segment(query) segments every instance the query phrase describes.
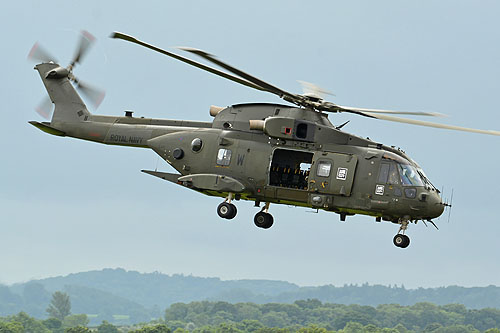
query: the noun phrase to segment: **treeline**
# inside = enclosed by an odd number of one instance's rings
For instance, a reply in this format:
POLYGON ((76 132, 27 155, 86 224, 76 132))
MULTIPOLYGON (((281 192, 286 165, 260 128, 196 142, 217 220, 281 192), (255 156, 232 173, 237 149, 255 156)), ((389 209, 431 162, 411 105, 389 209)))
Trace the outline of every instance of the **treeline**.
POLYGON ((344 330, 349 327, 349 323, 357 327, 368 327, 394 329, 398 332, 419 332, 423 331, 456 332, 476 332, 500 327, 500 310, 488 308, 479 310, 469 309, 462 305, 452 304, 440 306, 429 303, 419 303, 412 306, 403 306, 394 304, 382 305, 375 307, 369 306, 323 303, 318 300, 301 300, 290 304, 268 303, 269 304, 241 303, 233 304, 225 302, 209 302, 175 303, 165 311, 165 324, 172 329, 190 327, 194 328, 209 327, 213 328, 225 324, 231 325, 242 331, 255 331, 265 328, 277 328, 295 331, 300 328, 309 327, 315 327, 330 331, 344 330))
POLYGON ((167 275, 159 273, 142 273, 120 269, 106 269, 102 270, 78 273, 65 276, 37 280, 22 284, 17 284, 9 287, 0 285, 0 316, 7 316, 24 311, 30 315, 40 318, 45 315, 45 309, 52 293, 59 290, 70 295, 74 312, 98 315, 90 318, 93 324, 99 323, 103 320, 116 321, 117 316, 127 316, 129 323, 143 322, 162 316, 162 310, 173 303, 180 302, 188 303, 194 301, 225 301, 231 303, 250 302, 259 304, 272 303, 291 303, 299 299, 318 299, 323 302, 342 304, 357 304, 375 306, 382 304, 390 304, 413 305, 419 302, 428 302, 440 305, 455 303, 463 304, 468 308, 477 309, 489 307, 500 308, 500 287, 493 286, 468 288, 456 286, 429 288, 407 289, 403 286, 361 285, 302 287, 284 281, 248 280, 223 281, 218 278, 206 278, 178 275, 167 275))
POLYGON ((190 276, 175 275, 171 276, 159 273, 141 273, 119 269, 106 269, 99 271, 93 271, 33 281, 8 287, 0 285, 0 316, 10 316, 22 311, 36 318, 45 318, 47 306, 54 291, 62 291, 70 296, 74 313, 87 314, 91 326, 97 326, 104 320, 116 325, 130 325, 151 320, 163 316, 163 309, 177 302, 223 301, 229 303, 253 303, 257 304, 278 303, 286 303, 292 305, 299 299, 317 299, 324 303, 345 304, 357 304, 375 307, 381 304, 400 304, 404 306, 411 306, 417 303, 428 302, 438 305, 453 304, 464 304, 467 309, 500 308, 500 288, 496 286, 468 288, 454 286, 438 288, 429 288, 407 289, 403 286, 359 285, 308 287, 300 287, 284 281, 249 280, 223 281, 217 278, 202 278, 190 276))
POLYGON ((16 315, 0 318, 0 333, 85 333, 89 332, 112 333, 169 333, 173 331, 165 325, 154 323, 128 327, 118 327, 109 323, 110 322, 103 321, 99 326, 92 328, 87 327, 88 321, 85 323, 71 323, 54 318, 50 318, 45 320, 38 320, 25 314, 27 313, 22 312, 16 315))
POLYGON ((494 309, 471 310, 457 304, 439 306, 428 303, 420 303, 412 306, 382 305, 376 307, 355 305, 344 305, 325 303, 315 300, 304 300, 289 304, 268 303, 269 304, 210 302, 177 303, 166 309, 164 317, 154 321, 134 326, 118 327, 105 321, 92 328, 87 327, 88 323, 81 322, 82 315, 78 321, 61 320, 54 318, 38 320, 23 313, 6 317, 0 317, 0 333, 82 333, 89 332, 112 333, 189 333, 236 333, 245 332, 268 333, 325 333, 329 332, 344 333, 360 333, 364 332, 381 333, 403 333, 424 332, 447 333, 477 332, 500 333, 500 310, 494 309))

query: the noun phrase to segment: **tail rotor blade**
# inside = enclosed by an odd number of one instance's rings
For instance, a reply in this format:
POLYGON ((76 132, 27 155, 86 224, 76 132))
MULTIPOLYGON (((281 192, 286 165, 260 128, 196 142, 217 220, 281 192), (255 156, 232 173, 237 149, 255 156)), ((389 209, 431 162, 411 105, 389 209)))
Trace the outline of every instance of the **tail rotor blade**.
POLYGON ((57 63, 57 59, 54 57, 44 49, 41 46, 37 41, 33 46, 28 55, 28 59, 31 60, 36 61, 40 61, 45 63, 52 62, 50 61, 55 62, 57 63))
POLYGON ((76 82, 77 87, 80 91, 93 106, 97 109, 102 102, 105 96, 105 91, 94 87, 90 85, 79 80, 75 79, 75 84, 76 82))
POLYGON ((51 117, 53 112, 53 104, 49 97, 47 96, 35 109, 35 110, 39 115, 48 120, 50 120, 51 117))
POLYGON ((95 37, 87 31, 83 30, 81 33, 80 42, 76 53, 71 63, 71 67, 73 67, 76 63, 80 63, 83 58, 86 54, 95 40, 95 37))

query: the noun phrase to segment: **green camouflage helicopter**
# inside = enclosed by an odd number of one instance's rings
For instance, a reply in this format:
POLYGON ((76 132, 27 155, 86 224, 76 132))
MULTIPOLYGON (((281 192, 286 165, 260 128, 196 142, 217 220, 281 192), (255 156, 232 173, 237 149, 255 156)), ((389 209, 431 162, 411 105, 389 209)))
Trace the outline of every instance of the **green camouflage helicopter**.
POLYGON ((50 118, 49 122, 30 121, 32 125, 49 134, 72 137, 104 144, 151 148, 179 173, 169 173, 147 170, 143 172, 207 195, 221 197, 225 200, 216 208, 220 218, 233 219, 238 212, 234 202, 240 200, 254 201, 256 207, 261 207, 254 218, 255 226, 266 229, 271 228, 274 219, 269 212, 271 203, 306 207, 338 213, 342 222, 348 216, 359 214, 371 216, 377 221, 389 221, 399 225, 399 230, 393 240, 397 247, 406 248, 411 241, 405 233, 410 223, 429 222, 435 225, 432 219, 439 217, 450 204, 443 202, 439 191, 425 175, 421 167, 401 150, 342 131, 344 124, 335 127, 328 119, 328 113, 350 113, 371 118, 432 127, 495 135, 500 135, 498 131, 472 129, 398 117, 394 115, 438 116, 440 114, 424 112, 406 112, 357 108, 337 105, 322 98, 320 89, 312 85, 310 93, 294 94, 283 90, 231 66, 203 51, 189 48, 181 48, 226 70, 220 70, 164 50, 119 32, 112 33, 111 37, 138 44, 201 69, 251 88, 272 93, 293 105, 257 103, 232 105, 228 107, 209 107, 213 122, 141 118, 133 117, 129 110, 121 117, 91 114, 74 88, 72 82, 97 106, 102 100, 104 93, 78 80, 73 74, 73 67, 80 62, 95 39, 87 32, 82 32, 80 44, 75 57, 68 67, 62 67, 36 43, 28 57, 41 61, 36 67, 51 100, 38 109, 39 113, 50 118), (52 103, 56 106, 50 119, 52 103))

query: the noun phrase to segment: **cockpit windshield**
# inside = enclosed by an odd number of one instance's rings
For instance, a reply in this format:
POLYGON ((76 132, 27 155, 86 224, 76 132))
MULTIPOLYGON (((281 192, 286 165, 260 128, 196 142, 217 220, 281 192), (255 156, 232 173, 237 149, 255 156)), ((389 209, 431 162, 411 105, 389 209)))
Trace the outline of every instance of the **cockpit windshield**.
POLYGON ((423 186, 428 183, 430 184, 426 178, 421 171, 414 166, 400 161, 391 161, 388 159, 383 159, 380 168, 378 180, 379 183, 384 183, 392 185, 415 186, 423 186))
POLYGON ((418 168, 417 171, 419 174, 424 183, 432 188, 433 188, 439 192, 439 191, 430 181, 424 172, 421 168, 418 168))
POLYGON ((424 186, 424 184, 416 169, 412 166, 398 163, 398 167, 401 178, 401 181, 403 185, 412 186, 424 186))

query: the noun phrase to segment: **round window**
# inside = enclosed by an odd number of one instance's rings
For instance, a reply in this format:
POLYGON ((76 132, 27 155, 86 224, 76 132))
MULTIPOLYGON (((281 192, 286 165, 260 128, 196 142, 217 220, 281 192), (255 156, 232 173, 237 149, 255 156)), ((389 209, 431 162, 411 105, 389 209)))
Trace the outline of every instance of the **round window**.
POLYGON ((195 138, 191 143, 191 147, 192 151, 197 152, 201 150, 202 148, 202 140, 198 138, 195 138))

